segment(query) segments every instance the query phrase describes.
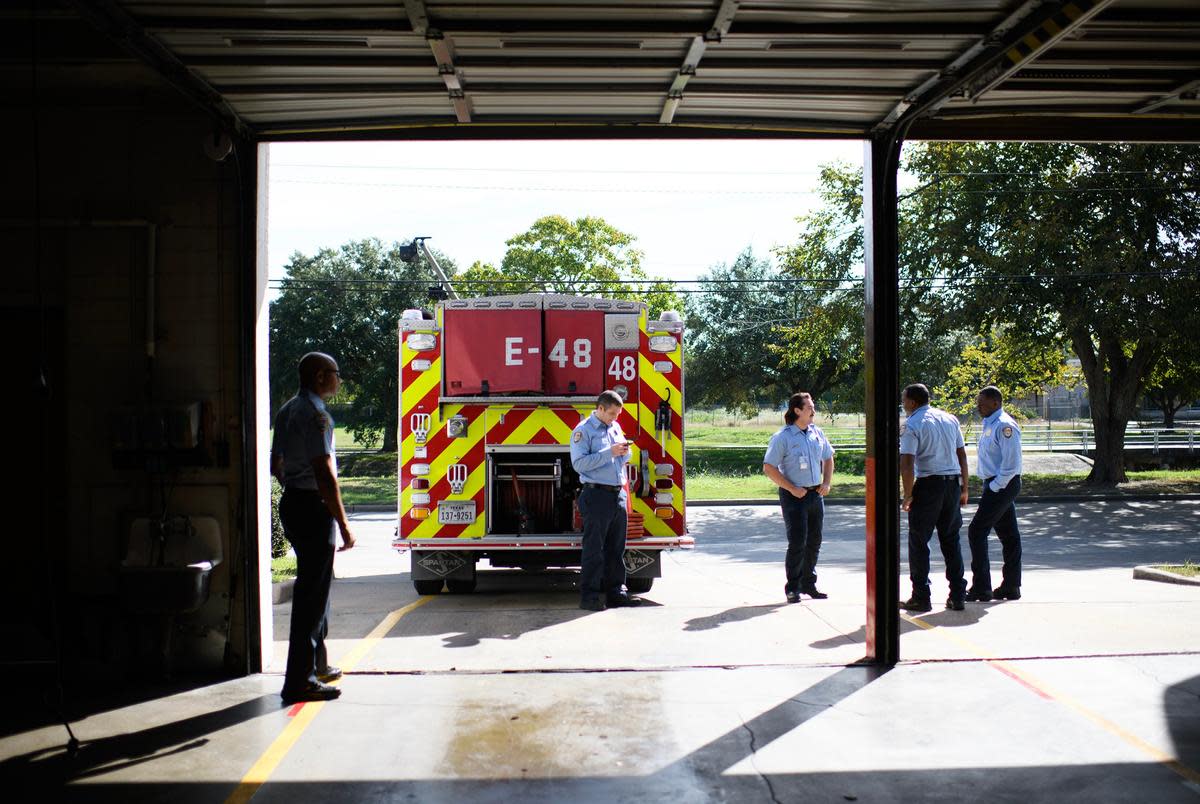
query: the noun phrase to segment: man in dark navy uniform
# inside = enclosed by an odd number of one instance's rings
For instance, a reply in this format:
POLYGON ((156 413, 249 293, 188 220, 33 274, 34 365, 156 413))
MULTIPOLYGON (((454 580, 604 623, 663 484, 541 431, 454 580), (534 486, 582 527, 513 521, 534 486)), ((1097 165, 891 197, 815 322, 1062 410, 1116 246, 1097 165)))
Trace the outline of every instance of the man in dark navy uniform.
POLYGON ((617 421, 624 406, 621 397, 613 391, 604 391, 598 396, 596 410, 574 428, 571 439, 571 461, 583 484, 578 501, 584 527, 581 566, 581 608, 597 612, 609 607, 639 605, 641 600, 629 595, 625 586, 624 554, 627 522, 627 495, 624 469, 629 460, 630 447, 617 421))
POLYGON ((281 697, 285 703, 336 699, 340 694, 339 688, 328 683, 341 677, 341 670, 328 664, 325 640, 328 631, 329 599, 335 548, 335 523, 342 536, 341 550, 352 549, 356 540, 349 527, 338 484, 332 420, 324 401, 336 395, 341 381, 337 363, 329 355, 315 352, 304 355, 299 364, 300 389, 295 396, 283 405, 275 417, 271 461, 272 473, 285 489, 279 507, 284 533, 297 555, 297 574, 293 595, 287 664, 281 697))
POLYGON ((963 435, 958 419, 947 412, 931 406, 928 389, 922 383, 906 386, 902 394, 902 403, 907 415, 900 442, 900 468, 903 492, 902 509, 908 513, 910 578, 912 583, 912 596, 899 607, 912 612, 926 612, 931 610, 929 541, 936 527, 950 591, 945 606, 952 610, 963 610, 966 588, 960 540, 961 509, 968 501, 968 468, 963 435))

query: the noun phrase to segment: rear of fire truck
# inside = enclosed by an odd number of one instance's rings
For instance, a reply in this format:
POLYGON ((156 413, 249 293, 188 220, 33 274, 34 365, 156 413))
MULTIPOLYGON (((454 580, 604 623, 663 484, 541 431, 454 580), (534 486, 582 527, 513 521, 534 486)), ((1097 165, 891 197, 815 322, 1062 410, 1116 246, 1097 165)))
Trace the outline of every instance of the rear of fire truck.
POLYGON ((397 550, 411 550, 412 581, 419 594, 466 593, 475 590, 477 563, 486 557, 491 567, 531 569, 580 566, 582 526, 576 502, 582 484, 569 459, 572 428, 592 413, 599 392, 612 389, 626 401, 618 422, 632 444, 626 475, 630 501, 625 562, 629 591, 644 594, 661 574, 661 551, 694 546, 686 530, 683 427, 683 321, 670 310, 654 320, 643 303, 573 296, 530 294, 443 301, 431 320, 417 311, 406 311, 400 326, 400 390, 397 550))

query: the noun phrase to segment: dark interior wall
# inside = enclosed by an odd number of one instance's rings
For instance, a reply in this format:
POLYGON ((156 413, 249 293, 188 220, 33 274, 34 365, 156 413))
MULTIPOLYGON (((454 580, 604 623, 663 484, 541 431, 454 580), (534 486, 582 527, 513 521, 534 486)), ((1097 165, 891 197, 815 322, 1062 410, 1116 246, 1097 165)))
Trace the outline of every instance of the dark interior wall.
MULTIPOLYGON (((173 633, 175 670, 247 669, 244 544, 255 544, 243 534, 244 499, 241 467, 243 386, 240 359, 245 242, 254 238, 254 188, 239 180, 235 156, 216 162, 202 147, 215 131, 212 121, 145 70, 122 86, 99 86, 85 64, 71 70, 41 67, 40 90, 0 96, 0 142, 7 156, 0 200, 0 251, 5 261, 0 307, 21 377, 10 424, 16 431, 16 515, 13 558, 3 570, 3 587, 17 591, 22 604, 0 612, 0 627, 6 634, 47 633, 51 588, 58 594, 65 651, 77 670, 121 674, 153 662, 157 625, 121 604, 121 566, 132 518, 172 513, 214 517, 220 526, 223 560, 214 572, 210 599, 199 611, 178 618, 173 633), (204 429, 204 447, 184 459, 125 452, 114 460, 114 438, 131 412, 198 402, 204 429), (151 232, 156 244, 151 277, 151 232)), ((55 32, 42 33, 48 50, 55 32)))

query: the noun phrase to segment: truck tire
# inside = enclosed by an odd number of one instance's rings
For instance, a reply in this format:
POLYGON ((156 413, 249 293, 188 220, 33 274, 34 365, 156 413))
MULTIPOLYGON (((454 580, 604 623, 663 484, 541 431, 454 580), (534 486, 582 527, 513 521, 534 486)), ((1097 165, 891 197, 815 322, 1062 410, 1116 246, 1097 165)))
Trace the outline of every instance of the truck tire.
POLYGON ((447 579, 446 583, 447 589, 450 594, 470 594, 474 592, 476 588, 476 578, 472 577, 471 579, 447 579))
POLYGON ((444 582, 441 578, 433 580, 414 580, 413 584, 416 591, 419 595, 436 595, 441 593, 444 582))
POLYGON ((644 594, 650 591, 654 581, 654 577, 633 577, 627 578, 626 585, 630 594, 644 594))

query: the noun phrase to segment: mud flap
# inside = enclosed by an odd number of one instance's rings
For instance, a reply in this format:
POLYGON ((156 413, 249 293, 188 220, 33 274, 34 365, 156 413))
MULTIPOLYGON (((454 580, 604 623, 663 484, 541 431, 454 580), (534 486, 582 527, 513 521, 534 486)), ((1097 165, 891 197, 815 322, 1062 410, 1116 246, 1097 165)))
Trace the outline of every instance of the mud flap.
POLYGON ((623 561, 628 577, 635 577, 652 578, 661 577, 661 550, 651 550, 627 549, 624 554, 623 561))
POLYGON ((411 576, 413 581, 442 579, 451 580, 473 580, 475 576, 475 557, 469 553, 450 551, 419 551, 413 550, 411 558, 411 576))

